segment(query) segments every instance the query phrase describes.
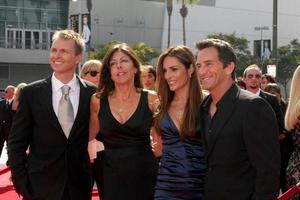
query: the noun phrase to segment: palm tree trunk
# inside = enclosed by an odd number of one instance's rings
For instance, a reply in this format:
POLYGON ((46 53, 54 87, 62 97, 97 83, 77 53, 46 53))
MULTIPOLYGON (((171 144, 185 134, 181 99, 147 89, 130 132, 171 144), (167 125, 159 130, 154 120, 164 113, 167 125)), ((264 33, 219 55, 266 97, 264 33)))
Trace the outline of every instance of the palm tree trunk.
POLYGON ((170 45, 170 35, 171 21, 171 15, 168 15, 168 41, 167 45, 168 49, 170 45))
POLYGON ((86 3, 87 9, 89 14, 91 14, 92 6, 92 0, 87 0, 86 3))
POLYGON ((183 44, 186 45, 186 34, 185 23, 185 19, 187 15, 188 11, 186 6, 185 4, 185 0, 182 0, 182 6, 180 10, 180 13, 182 17, 183 33, 183 44))
POLYGON ((167 0, 167 4, 168 18, 168 40, 167 47, 171 46, 170 45, 170 34, 171 22, 171 18, 173 6, 173 0, 167 0))
POLYGON ((183 45, 186 45, 186 33, 185 22, 185 18, 182 18, 183 34, 183 45))

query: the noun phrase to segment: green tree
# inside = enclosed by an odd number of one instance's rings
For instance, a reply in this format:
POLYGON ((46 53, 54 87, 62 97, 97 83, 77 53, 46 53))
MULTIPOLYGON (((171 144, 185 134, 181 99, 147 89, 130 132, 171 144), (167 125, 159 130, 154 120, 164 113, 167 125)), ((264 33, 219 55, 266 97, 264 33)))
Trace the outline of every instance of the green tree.
POLYGON ((259 63, 259 58, 256 57, 252 55, 251 54, 248 46, 249 42, 246 38, 242 37, 237 37, 235 33, 230 34, 216 33, 214 34, 210 34, 206 37, 209 38, 213 38, 220 39, 226 41, 230 43, 234 49, 238 59, 237 62, 236 71, 236 75, 238 76, 242 76, 243 74, 244 69, 251 64, 255 63, 259 63))
MULTIPOLYGON (((139 43, 137 44, 132 46, 133 49, 140 59, 140 60, 142 63, 143 64, 149 64, 153 58, 155 58, 159 55, 159 51, 155 49, 144 43, 139 43)), ((100 49, 97 49, 89 52, 89 59, 94 59, 103 60, 104 57, 109 48, 113 45, 119 43, 116 41, 111 41, 101 46, 100 49)))
POLYGON ((89 59, 97 59, 101 61, 102 61, 106 53, 111 46, 118 43, 117 41, 111 41, 103 45, 101 45, 99 49, 95 49, 94 51, 89 51, 88 56, 89 59))
POLYGON ((286 97, 287 95, 287 85, 290 80, 291 79, 295 69, 299 65, 300 61, 300 44, 298 40, 294 39, 287 45, 283 46, 278 49, 278 57, 277 76, 277 81, 282 84, 285 89, 286 93, 286 97))
POLYGON ((149 61, 150 63, 152 59, 158 57, 159 53, 157 50, 151 47, 144 43, 140 43, 138 44, 133 46, 133 48, 135 52, 138 56, 143 64, 149 64, 149 61))

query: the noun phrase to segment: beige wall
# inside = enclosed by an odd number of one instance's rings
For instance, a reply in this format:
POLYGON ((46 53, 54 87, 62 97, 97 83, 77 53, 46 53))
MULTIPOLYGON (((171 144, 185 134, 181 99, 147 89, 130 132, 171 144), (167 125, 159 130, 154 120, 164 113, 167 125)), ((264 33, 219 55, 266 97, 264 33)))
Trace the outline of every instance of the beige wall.
MULTIPOLYGON (((163 30, 163 23, 165 8, 165 3, 152 1, 130 0, 92 0, 93 7, 91 14, 91 19, 92 41, 93 46, 97 47, 101 44, 114 40, 131 44, 136 44, 143 41, 153 47, 160 49, 163 30)), ((70 15, 76 14, 80 11, 82 13, 87 13, 86 4, 86 0, 79 0, 76 2, 70 2, 70 15)))

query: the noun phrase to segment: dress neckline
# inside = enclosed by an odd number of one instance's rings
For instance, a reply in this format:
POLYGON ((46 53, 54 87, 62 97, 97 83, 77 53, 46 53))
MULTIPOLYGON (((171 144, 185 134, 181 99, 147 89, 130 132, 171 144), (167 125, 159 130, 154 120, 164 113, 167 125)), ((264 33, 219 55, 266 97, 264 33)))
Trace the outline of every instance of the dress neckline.
POLYGON ((170 120, 172 125, 175 129, 178 135, 179 135, 179 129, 176 125, 176 124, 168 112, 167 111, 167 116, 170 120))
POLYGON ((120 125, 124 125, 128 123, 134 116, 137 112, 140 106, 143 92, 142 90, 141 92, 138 103, 134 111, 128 118, 124 123, 122 123, 119 121, 117 119, 113 113, 110 106, 108 98, 107 99, 108 104, 109 112, 113 119, 120 125))

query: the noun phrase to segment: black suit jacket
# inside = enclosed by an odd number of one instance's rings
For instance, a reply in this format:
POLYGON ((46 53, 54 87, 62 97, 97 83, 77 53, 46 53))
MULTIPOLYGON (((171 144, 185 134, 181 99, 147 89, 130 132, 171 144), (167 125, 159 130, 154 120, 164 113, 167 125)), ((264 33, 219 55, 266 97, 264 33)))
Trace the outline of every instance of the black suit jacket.
POLYGON ((210 127, 205 127, 207 124, 205 119, 212 99, 210 95, 203 102, 201 108, 201 115, 202 133, 204 133, 205 129, 209 130, 209 143, 207 143, 206 134, 203 134, 208 166, 205 183, 205 200, 230 200, 234 199, 241 200, 269 200, 276 199, 279 191, 279 179, 280 161, 279 146, 277 136, 278 129, 275 117, 269 105, 261 98, 246 91, 239 88, 234 84, 225 94, 217 105, 217 111, 214 116, 210 127))
POLYGON ((5 140, 6 140, 9 134, 11 127, 13 116, 13 114, 11 108, 11 104, 7 104, 7 102, 4 98, 3 100, 0 100, 0 133, 2 138, 2 135, 5 140))
POLYGON ((0 138, 4 138, 4 131, 1 129, 3 128, 5 123, 5 120, 6 106, 7 108, 6 104, 6 100, 2 99, 0 99, 0 138))
POLYGON ((63 192, 66 186, 73 200, 90 200, 91 190, 90 169, 89 158, 87 150, 88 138, 89 106, 90 100, 90 96, 95 92, 95 88, 77 77, 80 85, 80 91, 78 111, 71 131, 68 140, 61 127, 53 109, 52 100, 52 95, 51 76, 47 79, 43 80, 31 84, 23 88, 21 92, 19 106, 13 122, 11 133, 8 140, 8 153, 9 163, 12 174, 12 178, 16 191, 29 200, 35 199, 44 200, 61 200, 63 192), (25 154, 29 145, 29 155, 25 154))
POLYGON ((270 105, 275 113, 279 130, 279 132, 283 132, 284 130, 284 117, 281 109, 276 97, 273 95, 269 93, 265 92, 261 90, 259 96, 266 100, 270 105))

